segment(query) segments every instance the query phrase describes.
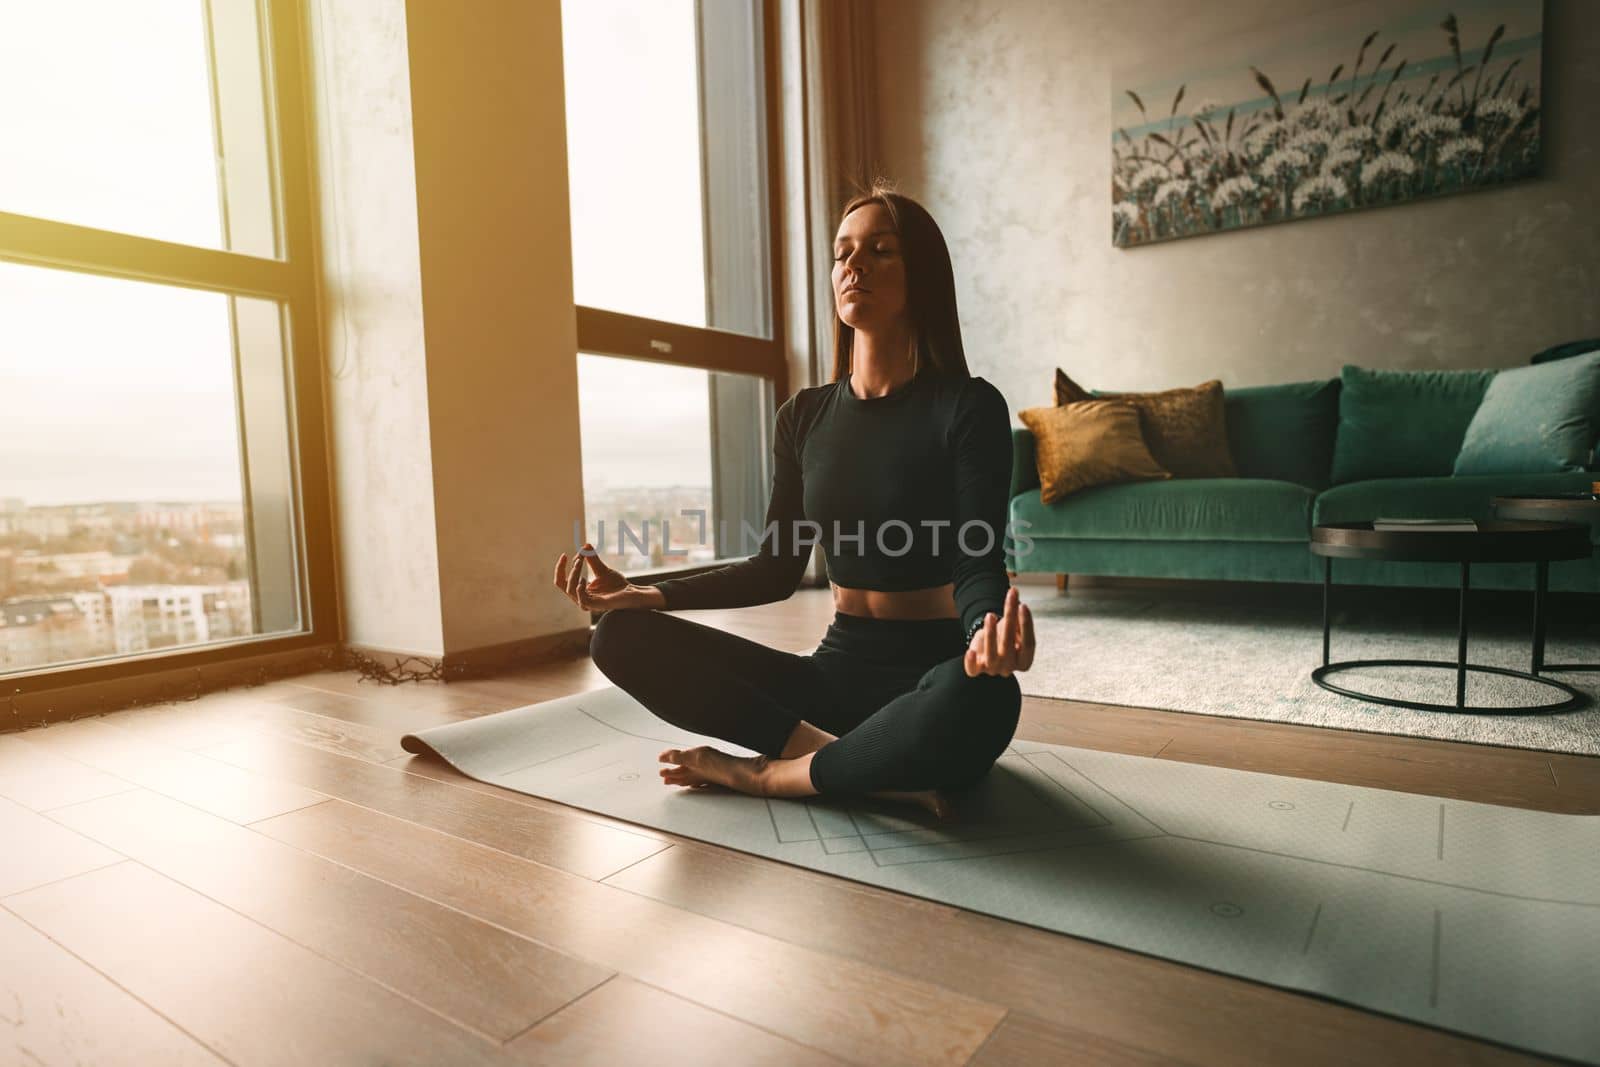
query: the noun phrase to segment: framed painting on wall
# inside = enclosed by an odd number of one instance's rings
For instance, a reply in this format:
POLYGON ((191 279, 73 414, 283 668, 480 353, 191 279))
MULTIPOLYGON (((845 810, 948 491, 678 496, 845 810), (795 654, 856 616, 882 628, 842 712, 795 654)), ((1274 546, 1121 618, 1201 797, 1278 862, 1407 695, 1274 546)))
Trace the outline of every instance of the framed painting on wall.
POLYGON ((1538 174, 1540 162, 1542 0, 1410 0, 1338 9, 1303 21, 1183 52, 1186 59, 1117 71, 1113 76, 1112 133, 1112 241, 1125 247, 1485 188, 1538 174))

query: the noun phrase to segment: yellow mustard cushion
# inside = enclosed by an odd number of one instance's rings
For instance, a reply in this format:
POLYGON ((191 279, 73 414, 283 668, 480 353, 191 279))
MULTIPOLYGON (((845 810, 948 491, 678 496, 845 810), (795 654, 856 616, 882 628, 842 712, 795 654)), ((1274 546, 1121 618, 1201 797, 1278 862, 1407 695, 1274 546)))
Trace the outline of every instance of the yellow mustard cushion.
POLYGON ((1018 416, 1035 437, 1037 463, 1043 503, 1048 504, 1086 487, 1130 481, 1171 479, 1174 475, 1155 460, 1143 437, 1139 410, 1128 402, 1115 399, 1094 399, 1054 406, 1023 409, 1018 416))

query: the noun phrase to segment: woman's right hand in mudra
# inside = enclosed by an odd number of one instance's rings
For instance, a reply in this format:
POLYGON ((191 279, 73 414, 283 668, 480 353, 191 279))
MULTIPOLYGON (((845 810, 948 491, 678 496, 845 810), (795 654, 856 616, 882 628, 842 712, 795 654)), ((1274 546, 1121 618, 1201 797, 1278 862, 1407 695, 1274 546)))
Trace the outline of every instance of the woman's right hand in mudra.
POLYGON ((603 611, 632 608, 655 608, 664 606, 664 597, 653 587, 635 585, 601 559, 591 543, 585 542, 582 552, 570 557, 566 552, 561 554, 555 567, 554 582, 576 605, 587 611, 603 611), (585 581, 585 562, 595 576, 585 581))

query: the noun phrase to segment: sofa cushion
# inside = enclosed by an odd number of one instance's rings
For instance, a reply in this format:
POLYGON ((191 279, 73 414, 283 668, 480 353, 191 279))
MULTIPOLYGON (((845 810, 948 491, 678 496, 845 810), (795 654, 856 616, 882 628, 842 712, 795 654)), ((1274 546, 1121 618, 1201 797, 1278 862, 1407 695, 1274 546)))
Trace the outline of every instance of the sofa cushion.
POLYGON ((1197 386, 1138 393, 1116 394, 1139 409, 1145 439, 1157 461, 1177 478, 1215 478, 1236 476, 1236 469, 1229 450, 1225 421, 1224 391, 1220 381, 1215 379, 1197 386))
POLYGON ((1325 488, 1329 483, 1339 412, 1339 378, 1285 384, 1228 389, 1225 395, 1226 422, 1230 448, 1239 476, 1290 482, 1316 489, 1325 488))
POLYGON ((1074 381, 1061 368, 1057 367, 1054 372, 1053 387, 1056 405, 1062 405, 1094 399, 1094 395, 1074 381))
POLYGON ((1171 473, 1158 465, 1142 436, 1139 412, 1132 405, 1116 400, 1104 399, 1022 410, 1018 416, 1035 437, 1037 466, 1043 503, 1051 503, 1091 486, 1145 479, 1171 479, 1171 473))
POLYGON ((1058 367, 1055 372, 1054 392, 1058 406, 1081 401, 1085 398, 1114 398, 1128 402, 1139 410, 1144 439, 1156 461, 1177 478, 1203 478, 1234 477, 1238 475, 1229 450, 1224 389, 1218 378, 1194 387, 1183 387, 1151 392, 1131 392, 1104 390, 1084 390, 1058 367))
POLYGON ((1250 479, 1185 479, 1104 486, 1083 490, 1053 504, 1044 503, 1039 493, 1031 491, 1013 499, 1011 517, 1031 523, 1024 531, 1029 537, 1134 540, 1236 541, 1249 542, 1308 542, 1313 493, 1304 487, 1286 482, 1250 479))
POLYGON ((1012 427, 1012 469, 1010 489, 1008 499, 1028 490, 1039 488, 1040 483, 1038 474, 1036 440, 1031 430, 1024 428, 1012 427))
POLYGON ((1466 432, 1454 469, 1457 475, 1578 471, 1586 468, 1600 429, 1600 350, 1579 356, 1499 372, 1490 384, 1466 432))
POLYGON ((1372 479, 1450 475, 1466 431, 1496 370, 1373 370, 1347 365, 1342 369, 1338 423, 1331 480, 1335 485, 1372 479))
POLYGON ((1557 344, 1537 353, 1529 361, 1534 365, 1564 359, 1598 350, 1600 350, 1600 337, 1557 344))
POLYGON ((1378 517, 1436 518, 1468 517, 1480 520, 1494 519, 1490 500, 1496 496, 1549 494, 1588 490, 1591 478, 1588 472, 1382 479, 1339 485, 1318 495, 1313 512, 1315 524, 1368 521, 1378 517))

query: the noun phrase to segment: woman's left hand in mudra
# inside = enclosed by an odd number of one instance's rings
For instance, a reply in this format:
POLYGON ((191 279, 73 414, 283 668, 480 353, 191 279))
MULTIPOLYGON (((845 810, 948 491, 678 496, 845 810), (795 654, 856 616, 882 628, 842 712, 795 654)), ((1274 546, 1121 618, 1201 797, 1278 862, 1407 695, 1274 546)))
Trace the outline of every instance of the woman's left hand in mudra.
POLYGON ((1012 587, 1007 592, 1002 615, 998 619, 993 612, 987 613, 984 625, 976 631, 965 654, 964 666, 967 676, 986 674, 1005 676, 1015 671, 1025 671, 1032 665, 1035 649, 1035 639, 1030 610, 1021 602, 1018 588, 1012 587))

